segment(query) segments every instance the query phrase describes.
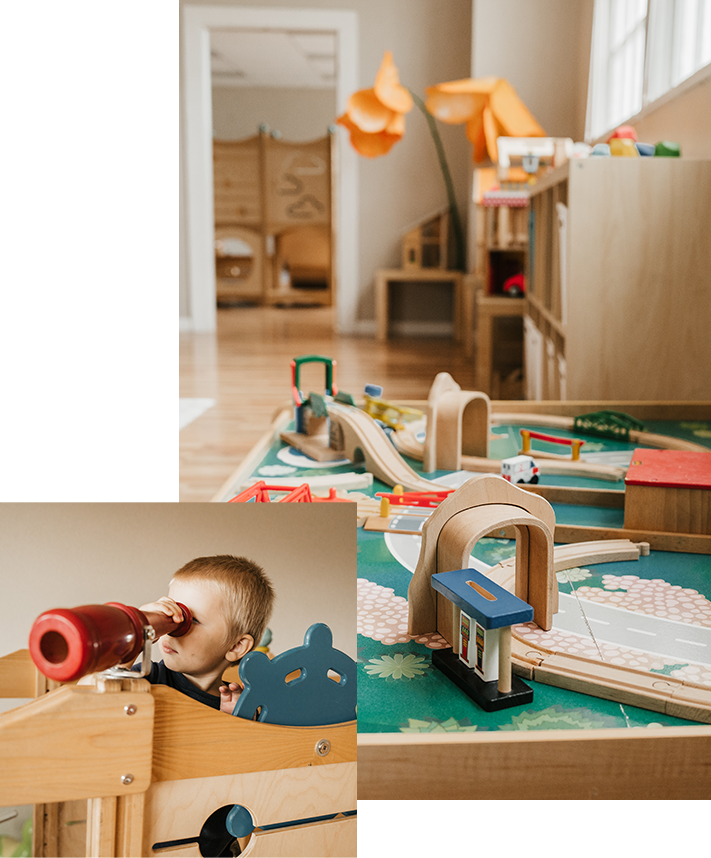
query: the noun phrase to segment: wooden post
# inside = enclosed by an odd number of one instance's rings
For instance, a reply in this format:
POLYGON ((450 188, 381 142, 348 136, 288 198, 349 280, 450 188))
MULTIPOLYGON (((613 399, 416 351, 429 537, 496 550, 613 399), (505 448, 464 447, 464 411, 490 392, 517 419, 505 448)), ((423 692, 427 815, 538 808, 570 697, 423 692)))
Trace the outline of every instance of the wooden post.
POLYGON ((511 668, 511 627, 507 626, 500 629, 499 646, 499 667, 498 688, 499 692, 505 694, 510 693, 512 689, 511 668))

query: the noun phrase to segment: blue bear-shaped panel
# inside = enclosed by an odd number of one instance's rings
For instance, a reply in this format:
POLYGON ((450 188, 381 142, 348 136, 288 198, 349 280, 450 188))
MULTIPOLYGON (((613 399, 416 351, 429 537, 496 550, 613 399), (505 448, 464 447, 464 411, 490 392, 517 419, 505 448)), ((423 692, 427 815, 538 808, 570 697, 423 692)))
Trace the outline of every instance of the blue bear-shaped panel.
POLYGON ((271 660, 263 652, 253 652, 246 655, 240 663, 239 675, 244 687, 232 714, 252 721, 259 710, 256 720, 273 724, 296 726, 316 726, 342 723, 356 719, 357 686, 355 661, 344 653, 333 648, 332 633, 329 627, 321 622, 309 627, 304 637, 304 644, 280 654, 271 660), (328 676, 329 670, 338 674, 338 682, 328 676), (286 677, 298 671, 299 675, 287 681, 286 677))

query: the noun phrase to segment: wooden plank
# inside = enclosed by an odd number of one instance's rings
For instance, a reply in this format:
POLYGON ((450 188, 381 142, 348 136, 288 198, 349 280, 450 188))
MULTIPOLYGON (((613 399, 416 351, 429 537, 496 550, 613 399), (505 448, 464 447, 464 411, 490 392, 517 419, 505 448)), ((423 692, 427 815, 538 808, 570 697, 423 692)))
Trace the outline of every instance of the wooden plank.
POLYGON ((711 366, 711 339, 708 335, 708 320, 711 316, 711 292, 708 288, 708 272, 711 268, 711 243, 707 241, 711 225, 711 160, 656 158, 590 158, 571 163, 569 205, 570 253, 568 261, 569 308, 566 347, 569 392, 572 397, 593 398, 604 394, 622 398, 657 399, 672 395, 685 399, 697 399, 711 395, 711 375, 699 368, 711 366), (659 348, 672 337, 675 347, 659 348))
POLYGON ((143 838, 144 811, 145 803, 145 793, 132 795, 118 797, 116 811, 116 858, 131 858, 141 854, 143 838))
POLYGON ((290 727, 253 722, 214 710, 166 686, 153 686, 151 690, 156 706, 153 742, 153 781, 173 780, 231 774, 235 772, 251 772, 307 766, 318 766, 356 760, 356 721, 340 725, 323 727, 290 727), (316 745, 322 739, 328 739, 331 745, 330 753, 324 758, 316 754, 316 745))
POLYGON ((60 855, 58 829, 59 831, 59 805, 55 803, 36 803, 33 808, 32 837, 32 855, 36 858, 53 858, 60 855))
POLYGON ((356 855, 357 847, 357 822, 355 818, 344 818, 331 822, 326 822, 283 831, 265 832, 255 836, 250 846, 249 855, 258 858, 308 858, 315 856, 343 856, 349 858, 356 855))
POLYGON ((492 420, 505 422, 504 415, 525 414, 545 415, 571 417, 603 410, 614 410, 623 412, 640 420, 711 420, 711 401, 706 400, 684 401, 657 400, 649 401, 613 399, 571 399, 566 401, 541 400, 537 401, 492 400, 492 420))
POLYGON ((0 698, 35 698, 36 680, 36 669, 27 649, 21 649, 0 658, 0 698))
POLYGON ((525 491, 544 497, 549 503, 556 503, 620 509, 624 509, 625 503, 625 492, 621 490, 591 489, 537 485, 521 484, 517 486, 525 491))
POLYGON ((116 817, 117 799, 114 795, 105 797, 89 799, 87 811, 87 826, 86 855, 96 858, 113 858, 117 855, 116 850, 116 817))
POLYGON ((248 807, 257 826, 277 824, 299 819, 356 809, 357 794, 356 762, 296 768, 154 783, 146 794, 143 855, 153 854, 151 848, 154 843, 187 838, 199 835, 201 827, 210 814, 222 806, 238 803, 248 807))
POLYGON ((434 794, 439 800, 458 799, 520 800, 649 799, 707 799, 711 791, 711 727, 702 726, 694 728, 679 727, 628 729, 473 733, 463 737, 457 734, 360 734, 358 744, 358 795, 362 800, 430 800, 434 794))
POLYGON ((0 783, 0 806, 59 801, 110 795, 122 795, 145 791, 150 782, 151 768, 151 736, 153 724, 153 700, 149 694, 126 692, 102 694, 89 687, 64 686, 16 709, 0 715, 0 757, 3 761, 3 777, 0 783), (128 716, 124 706, 135 705, 135 714, 128 716), (122 783, 122 775, 132 774, 131 783, 122 783))

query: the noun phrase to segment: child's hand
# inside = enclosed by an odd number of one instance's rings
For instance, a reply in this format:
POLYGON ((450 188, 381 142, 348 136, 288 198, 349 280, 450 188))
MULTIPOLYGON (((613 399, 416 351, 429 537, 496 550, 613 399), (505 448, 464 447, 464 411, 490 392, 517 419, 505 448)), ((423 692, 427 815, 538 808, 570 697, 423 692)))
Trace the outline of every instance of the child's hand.
POLYGON ((171 618, 177 625, 183 621, 183 612, 174 600, 167 596, 161 597, 158 601, 141 606, 139 610, 145 613, 162 613, 171 618))
POLYGON ((232 714, 234 708, 240 695, 243 690, 237 683, 232 682, 227 685, 220 686, 219 690, 220 694, 220 711, 232 714))

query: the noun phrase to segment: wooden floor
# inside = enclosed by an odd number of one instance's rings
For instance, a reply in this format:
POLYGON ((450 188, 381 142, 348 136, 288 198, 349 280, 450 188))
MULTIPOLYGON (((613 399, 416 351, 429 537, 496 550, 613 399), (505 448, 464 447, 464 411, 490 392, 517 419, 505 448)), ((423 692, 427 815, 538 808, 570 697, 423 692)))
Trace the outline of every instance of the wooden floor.
MULTIPOLYGON (((440 371, 448 371, 464 389, 474 390, 474 361, 465 357, 461 346, 448 339, 391 339, 386 345, 369 338, 343 337, 333 334, 331 308, 236 307, 218 310, 218 334, 181 334, 181 398, 214 398, 217 404, 180 432, 180 501, 209 501, 265 432, 278 408, 291 400, 290 359, 303 354, 321 354, 337 360, 337 387, 360 399, 366 382, 383 385, 385 399, 426 399, 433 377, 440 371)), ((304 393, 324 391, 324 369, 320 365, 305 365, 300 385, 304 393)))

